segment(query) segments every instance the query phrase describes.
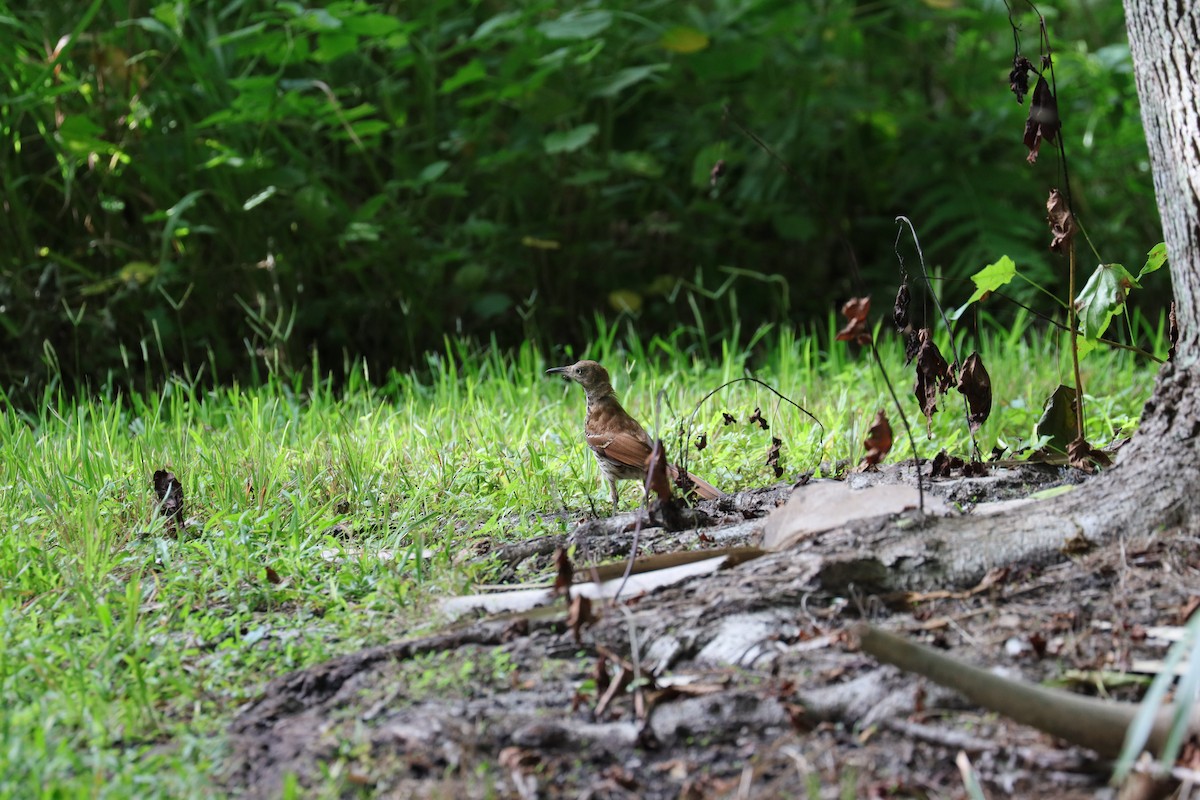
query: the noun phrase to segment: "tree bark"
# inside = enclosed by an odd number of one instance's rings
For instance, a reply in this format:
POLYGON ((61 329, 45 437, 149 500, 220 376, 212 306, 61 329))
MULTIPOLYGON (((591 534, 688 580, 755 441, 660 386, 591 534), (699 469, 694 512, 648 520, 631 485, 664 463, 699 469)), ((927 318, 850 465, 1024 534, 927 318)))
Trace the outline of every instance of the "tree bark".
POLYGON ((1200 352, 1197 337, 1200 324, 1200 6, 1190 0, 1125 0, 1125 11, 1136 82, 1150 155, 1156 195, 1169 255, 1169 265, 1176 297, 1180 336, 1176 367, 1194 371, 1200 352))

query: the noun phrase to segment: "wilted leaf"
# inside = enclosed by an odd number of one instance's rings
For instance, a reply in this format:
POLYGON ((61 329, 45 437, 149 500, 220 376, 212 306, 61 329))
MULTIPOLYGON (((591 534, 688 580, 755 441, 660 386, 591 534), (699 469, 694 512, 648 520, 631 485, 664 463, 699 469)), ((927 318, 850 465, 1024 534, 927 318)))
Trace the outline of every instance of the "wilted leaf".
POLYGON ((1065 199, 1057 189, 1051 189, 1047 203, 1048 221, 1053 237, 1049 249, 1055 252, 1063 253, 1070 245, 1074 235, 1075 229, 1073 217, 1065 199))
MULTIPOLYGON (((668 477, 667 465, 668 461, 662 439, 657 439, 646 462, 647 469, 646 484, 649 491, 655 495, 664 503, 670 501, 672 496, 671 483, 668 477)), ((679 476, 683 478, 686 474, 681 471, 679 476)))
POLYGON ((1111 459, 1101 450, 1094 447, 1080 435, 1068 445, 1068 461, 1070 465, 1086 472, 1093 472, 1096 466, 1106 467, 1111 465, 1111 459))
POLYGON ((1075 389, 1066 385, 1060 385, 1045 403, 1043 413, 1035 426, 1035 437, 1049 437, 1048 446, 1060 452, 1066 452, 1071 442, 1078 438, 1079 432, 1075 405, 1076 395, 1075 389))
POLYGON ((1018 104, 1023 103, 1025 96, 1028 92, 1028 74, 1033 68, 1032 63, 1022 55, 1014 55, 1013 66, 1009 76, 1010 84, 1010 89, 1016 97, 1018 104))
POLYGON ((902 333, 906 333, 911 330, 911 325, 909 315, 910 294, 907 282, 903 281, 899 286, 893 310, 893 321, 898 331, 902 333))
POLYGON ((153 487, 158 504, 158 511, 160 515, 167 518, 169 527, 176 528, 183 524, 183 496, 181 484, 174 474, 165 470, 157 470, 153 476, 153 487))
POLYGON ((992 405, 992 393, 989 375, 976 351, 968 356, 958 374, 957 390, 966 396, 969 411, 968 418, 970 429, 974 432, 988 419, 992 405))
POLYGON ((884 410, 880 409, 877 413, 869 430, 867 438, 864 442, 866 453, 860 465, 870 468, 878 465, 891 449, 893 437, 891 429, 884 410))
POLYGON ((722 411, 723 421, 725 426, 736 423, 737 421, 735 417, 727 412, 722 411))
POLYGON ((760 407, 756 407, 752 415, 748 419, 748 424, 758 424, 763 431, 769 429, 769 424, 762 415, 760 407))
POLYGON ((854 341, 864 346, 871 343, 871 335, 866 326, 866 319, 869 313, 870 297, 861 297, 859 298, 851 298, 844 303, 841 312, 847 319, 847 323, 837 334, 835 339, 839 341, 854 341))
POLYGON ((916 370, 917 376, 914 392, 923 414, 927 420, 927 429, 931 435, 931 424, 932 416, 937 410, 936 402, 939 394, 943 394, 950 388, 952 381, 948 364, 933 340, 931 331, 926 328, 919 331, 920 342, 916 358, 916 370))
POLYGON ((580 644, 582 628, 592 625, 596 620, 592 610, 592 599, 582 595, 576 595, 571 601, 567 621, 567 627, 571 630, 576 644, 580 644))
POLYGON ((919 331, 914 329, 907 332, 904 337, 905 366, 910 364, 919 351, 920 343, 920 336, 919 331))
POLYGON ((782 440, 776 437, 772 437, 772 444, 768 451, 766 465, 772 467, 776 478, 781 477, 784 471, 779 464, 779 459, 782 440))
POLYGON ((1086 339, 1094 340, 1100 337, 1106 330, 1113 316, 1122 313, 1129 288, 1139 287, 1135 279, 1121 264, 1101 264, 1097 268, 1075 300, 1075 307, 1082 324, 1082 331, 1086 339))
POLYGON ((961 458, 949 456, 945 450, 940 450, 931 463, 931 477, 938 477, 949 478, 952 474, 952 470, 962 468, 965 462, 961 458))
POLYGON ((1033 92, 1030 110, 1025 129, 1024 143, 1029 150, 1027 161, 1031 164, 1036 162, 1042 140, 1053 142, 1061 128, 1056 99, 1047 81, 1040 77, 1033 92))
POLYGON ((709 46, 710 40, 706 34, 694 28, 683 26, 675 26, 664 32, 659 42, 660 46, 670 51, 683 54, 694 53, 705 49, 709 46))
POLYGON ((707 438, 706 434, 702 432, 697 437, 695 441, 696 450, 700 451, 704 450, 707 446, 707 438))
POLYGON ((570 597, 570 590, 573 580, 573 566, 570 560, 567 549, 563 547, 558 547, 555 552, 554 559, 556 567, 556 576, 553 589, 555 594, 564 594, 570 597))
POLYGON ((1143 276, 1156 271, 1162 267, 1167 261, 1167 251, 1165 243, 1159 243, 1150 250, 1145 264, 1137 276, 1139 282, 1143 276))

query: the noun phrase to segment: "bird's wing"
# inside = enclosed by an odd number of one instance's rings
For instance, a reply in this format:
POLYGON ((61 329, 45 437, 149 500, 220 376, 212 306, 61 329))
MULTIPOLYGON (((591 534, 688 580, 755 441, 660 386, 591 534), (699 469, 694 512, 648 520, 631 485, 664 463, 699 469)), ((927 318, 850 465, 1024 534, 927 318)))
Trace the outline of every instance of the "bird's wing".
POLYGON ((633 468, 644 470, 646 460, 652 450, 649 436, 637 421, 627 414, 614 398, 608 397, 601 400, 590 410, 585 425, 585 437, 590 447, 600 456, 633 468))
POLYGON ((646 460, 652 450, 641 438, 626 431, 618 431, 606 433, 590 433, 586 435, 587 442, 597 454, 621 464, 639 469, 644 469, 646 460))

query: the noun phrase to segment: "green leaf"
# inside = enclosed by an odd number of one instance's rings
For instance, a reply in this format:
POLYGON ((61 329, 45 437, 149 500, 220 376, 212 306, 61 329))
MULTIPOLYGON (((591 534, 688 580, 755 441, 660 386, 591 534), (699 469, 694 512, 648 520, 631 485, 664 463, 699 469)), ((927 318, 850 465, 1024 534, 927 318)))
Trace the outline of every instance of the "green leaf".
POLYGON ((958 320, 972 304, 985 298, 987 294, 1009 283, 1017 273, 1015 264, 1010 257, 1004 255, 996 262, 987 266, 971 277, 976 286, 976 290, 963 305, 949 312, 948 317, 952 322, 958 320))
POLYGON ((1113 316, 1122 312, 1129 289, 1140 287, 1137 281, 1121 264, 1101 264, 1097 268, 1075 300, 1075 306, 1082 324, 1082 330, 1086 339, 1093 340, 1101 336, 1107 328, 1113 316))
POLYGON ((698 52, 705 49, 709 46, 710 40, 706 34, 694 28, 686 26, 677 26, 667 30, 661 38, 659 43, 663 48, 673 52, 684 54, 698 52))
POLYGON ((438 180, 450 167, 449 161, 440 160, 431 163, 422 170, 418 177, 419 183, 431 183, 438 180))
POLYGON ((593 123, 586 123, 568 131, 550 133, 544 138, 543 143, 545 152, 550 154, 572 152, 579 150, 591 141, 598 134, 599 126, 593 123))
POLYGON ((459 69, 456 73, 445 80, 439 89, 439 93, 448 94, 464 86, 487 77, 486 67, 477 57, 459 69))
POLYGON ((617 96, 623 90, 669 68, 669 64, 661 63, 631 67, 622 69, 612 76, 605 80, 593 90, 592 96, 609 98, 617 96))
POLYGON ((968 300, 968 304, 981 300, 988 294, 1008 284, 1017 274, 1016 264, 1006 254, 996 262, 985 267, 970 277, 977 288, 968 300))
POLYGON ((639 176, 653 179, 661 177, 664 173, 665 169, 652 154, 642 151, 630 151, 626 152, 614 152, 610 154, 609 161, 613 168, 639 176))
POLYGON ((613 16, 610 11, 573 11, 562 15, 558 19, 546 21, 539 24, 537 28, 543 35, 552 40, 582 40, 592 38, 605 30, 612 24, 613 16))
POLYGON ((387 14, 371 13, 348 16, 343 20, 346 30, 352 33, 366 36, 383 38, 399 30, 402 24, 400 20, 387 14))
POLYGON ((261 204, 274 195, 277 190, 274 185, 270 185, 258 192, 243 202, 242 206, 243 210, 249 211, 261 204))
POLYGON ((472 41, 483 39, 500 29, 511 27, 522 18, 523 13, 519 11, 504 11, 489 19, 482 23, 470 37, 472 41))
POLYGON ((1143 276, 1156 271, 1162 267, 1167 261, 1167 251, 1165 243, 1159 243, 1150 250, 1145 264, 1137 276, 1139 282, 1143 276))
POLYGON ((317 35, 318 46, 312 55, 313 60, 319 63, 329 63, 341 57, 359 51, 359 38, 354 33, 337 32, 323 32, 317 35))

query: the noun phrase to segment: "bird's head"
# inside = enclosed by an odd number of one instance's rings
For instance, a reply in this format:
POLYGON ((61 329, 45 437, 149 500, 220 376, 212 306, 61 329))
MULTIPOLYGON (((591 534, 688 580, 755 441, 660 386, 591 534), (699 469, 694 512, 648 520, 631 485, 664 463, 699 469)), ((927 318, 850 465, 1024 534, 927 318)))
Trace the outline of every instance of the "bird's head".
POLYGON ((583 360, 572 365, 548 369, 546 374, 558 374, 569 380, 579 383, 589 395, 604 391, 608 393, 612 391, 609 373, 604 367, 595 361, 583 360))

